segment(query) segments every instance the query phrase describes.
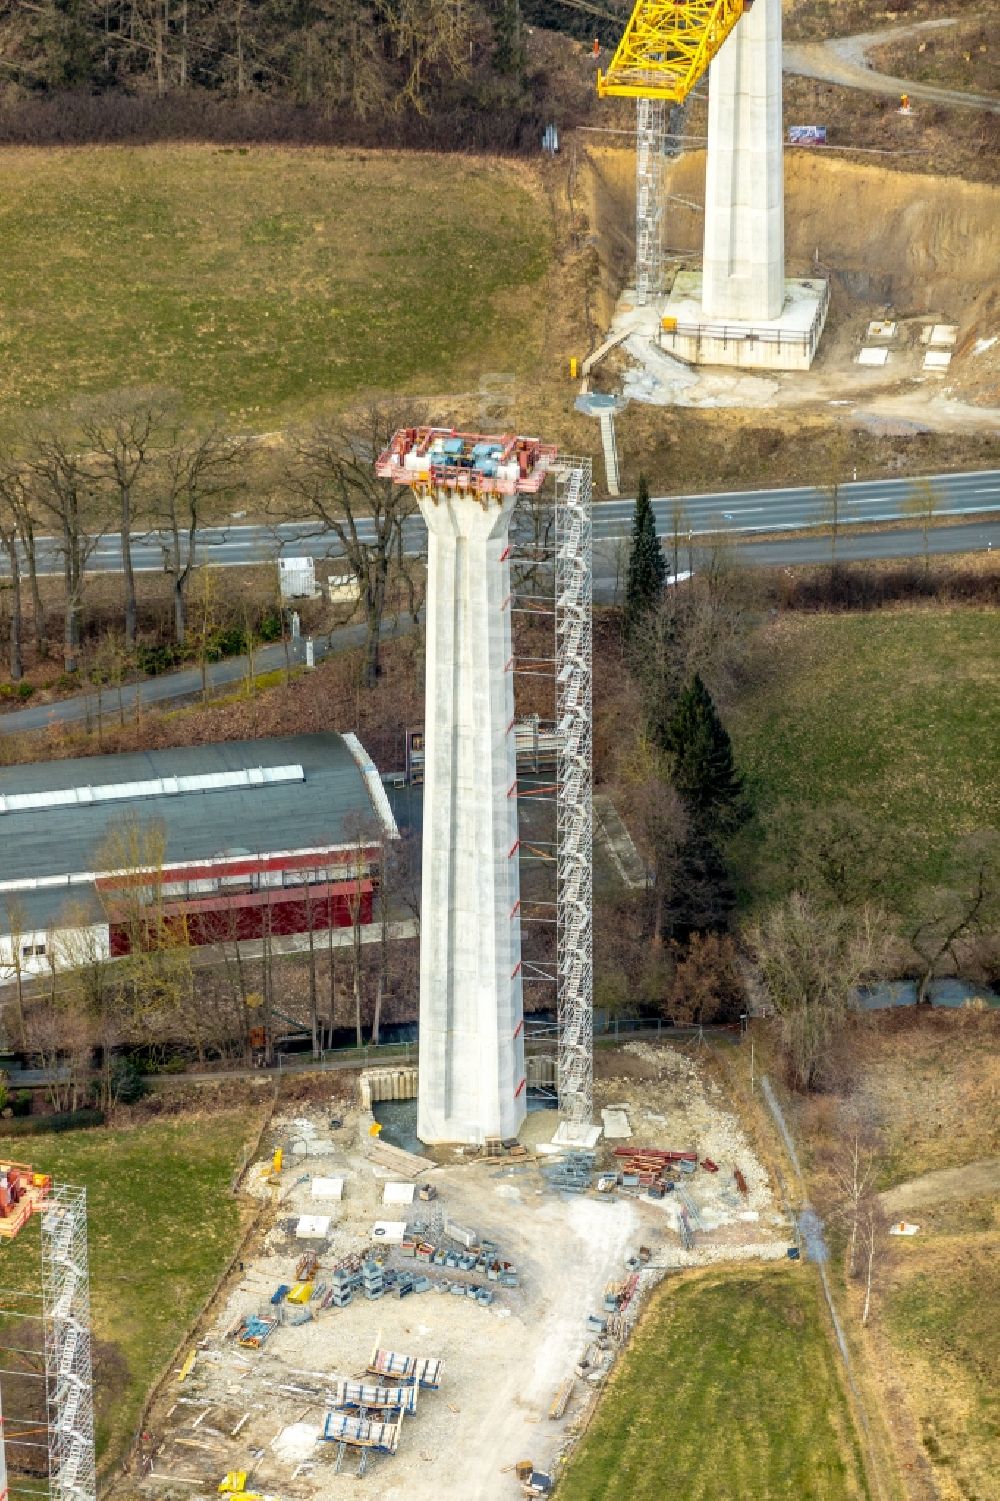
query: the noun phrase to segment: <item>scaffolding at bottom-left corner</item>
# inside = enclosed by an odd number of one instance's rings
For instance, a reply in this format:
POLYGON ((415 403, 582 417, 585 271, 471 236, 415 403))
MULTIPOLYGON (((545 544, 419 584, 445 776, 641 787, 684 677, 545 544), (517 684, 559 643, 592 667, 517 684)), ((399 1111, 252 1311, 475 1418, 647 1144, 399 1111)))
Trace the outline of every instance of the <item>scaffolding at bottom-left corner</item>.
MULTIPOLYGON (((18 1319, 41 1321, 44 1362, 44 1414, 37 1412, 32 1432, 44 1431, 48 1474, 47 1501, 96 1501, 86 1189, 54 1182, 23 1164, 0 1162, 0 1236, 12 1240, 34 1216, 40 1224, 40 1292, 22 1286, 5 1290, 18 1319), (29 1300, 42 1312, 21 1311, 29 1300)), ((29 1494, 14 1472, 6 1473, 5 1442, 21 1445, 19 1413, 0 1426, 0 1499, 29 1494)))

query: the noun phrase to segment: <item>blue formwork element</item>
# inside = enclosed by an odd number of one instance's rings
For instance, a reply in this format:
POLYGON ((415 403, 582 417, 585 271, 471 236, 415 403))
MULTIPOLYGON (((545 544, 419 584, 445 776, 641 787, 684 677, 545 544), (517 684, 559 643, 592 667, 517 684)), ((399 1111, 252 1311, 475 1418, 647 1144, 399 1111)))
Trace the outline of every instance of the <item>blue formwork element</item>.
POLYGON ((395 1453, 399 1442, 400 1421, 386 1423, 369 1421, 351 1414, 339 1412, 327 1412, 321 1436, 326 1440, 389 1454, 395 1453))
POLYGON ((397 1387, 385 1387, 355 1380, 341 1378, 335 1382, 333 1400, 335 1408, 363 1411, 403 1412, 409 1415, 416 1414, 418 1389, 414 1384, 397 1387))

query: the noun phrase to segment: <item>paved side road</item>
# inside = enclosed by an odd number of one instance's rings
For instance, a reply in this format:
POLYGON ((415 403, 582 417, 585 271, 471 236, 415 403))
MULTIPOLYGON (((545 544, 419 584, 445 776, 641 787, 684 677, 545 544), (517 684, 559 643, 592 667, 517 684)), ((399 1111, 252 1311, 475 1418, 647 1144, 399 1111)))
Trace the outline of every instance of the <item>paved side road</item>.
MULTIPOLYGON (((0 735, 12 735, 46 729, 51 724, 72 724, 97 720, 98 700, 96 692, 89 692, 48 704, 40 704, 0 715, 0 735)), ((140 708, 196 701, 202 693, 201 667, 188 667, 122 687, 122 705, 126 719, 134 717, 138 700, 140 708)), ((364 644, 367 634, 364 624, 343 627, 314 641, 315 660, 320 661, 328 654, 364 644)), ((209 664, 207 677, 211 691, 215 694, 246 679, 249 663, 245 655, 209 664)), ((254 674, 260 675, 283 670, 286 664, 285 647, 278 643, 260 648, 254 653, 254 674)), ((102 694, 102 713, 106 724, 110 726, 119 718, 118 691, 108 687, 102 694)), ((381 635, 385 640, 407 633, 410 624, 401 616, 398 621, 388 620, 381 635)), ((300 642, 290 645, 291 666, 301 666, 305 659, 304 645, 300 642)))

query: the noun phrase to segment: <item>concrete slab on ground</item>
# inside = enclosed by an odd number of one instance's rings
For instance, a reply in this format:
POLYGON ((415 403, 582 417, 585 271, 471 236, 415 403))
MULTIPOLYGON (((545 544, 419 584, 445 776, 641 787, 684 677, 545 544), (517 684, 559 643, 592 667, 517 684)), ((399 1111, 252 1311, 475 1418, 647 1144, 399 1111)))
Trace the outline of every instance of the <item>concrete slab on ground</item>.
POLYGON ((605 1139, 631 1139, 632 1133, 626 1109, 619 1107, 603 1108, 601 1112, 605 1139))

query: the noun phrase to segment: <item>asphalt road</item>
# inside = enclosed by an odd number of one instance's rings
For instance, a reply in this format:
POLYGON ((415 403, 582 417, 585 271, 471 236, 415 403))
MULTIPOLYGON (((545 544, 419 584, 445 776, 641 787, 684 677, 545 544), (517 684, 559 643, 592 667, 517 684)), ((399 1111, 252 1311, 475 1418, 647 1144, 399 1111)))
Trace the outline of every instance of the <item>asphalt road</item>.
MULTIPOLYGON (((0 713, 0 735, 38 731, 53 723, 97 722, 98 702, 95 692, 48 704, 0 713)), ((741 540, 738 555, 743 561, 771 567, 831 561, 831 539, 829 535, 761 541, 741 540)), ((840 561, 903 558, 923 555, 924 539, 921 528, 902 528, 890 532, 838 536, 836 554, 840 561)), ((199 668, 186 668, 122 688, 122 706, 126 718, 135 714, 137 699, 141 707, 196 700, 202 689, 199 668)), ((928 534, 928 549, 933 555, 1000 549, 1000 517, 991 521, 932 528, 928 534)), ((606 539, 594 543, 594 596, 599 602, 613 601, 617 592, 620 563, 619 549, 606 539)), ((365 626, 350 624, 315 642, 316 659, 364 641, 365 626)), ((245 679, 248 661, 242 656, 209 665, 209 682, 214 692, 245 679)), ((253 659, 256 674, 282 669, 285 658, 282 644, 259 648, 253 659)), ((110 724, 120 713, 117 691, 104 690, 101 710, 110 724)), ((388 622, 383 635, 392 636, 407 631, 408 621, 388 622)), ((302 662, 301 643, 295 647, 293 661, 302 662)), ((686 566, 686 543, 681 562, 686 566)))
MULTIPOLYGON (((834 556, 831 535, 822 535, 757 541, 739 538, 737 558, 742 562, 769 567, 830 563, 834 556)), ((903 559, 924 555, 924 535, 921 528, 900 528, 879 533, 838 534, 835 556, 838 562, 903 559)), ((955 524, 929 529, 927 541, 928 552, 934 556, 970 552, 1000 550, 1000 520, 955 524)), ((594 595, 599 602, 614 602, 624 573, 624 561, 620 549, 611 543, 594 542, 594 595)), ((685 537, 680 544, 679 565, 682 571, 688 566, 688 549, 685 537)))
MULTIPOLYGON (((816 486, 653 498, 658 530, 664 537, 672 532, 674 514, 685 535, 724 532, 736 535, 800 529, 824 524, 829 518, 829 501, 816 486)), ((335 557, 342 553, 337 537, 308 522, 290 522, 272 527, 239 524, 201 529, 198 541, 198 561, 216 566, 245 566, 265 562, 281 554, 335 557)), ((843 524, 880 522, 905 517, 915 489, 912 478, 851 482, 840 487, 840 519, 843 524)), ((938 501, 938 514, 949 518, 1000 510, 1000 470, 930 476, 938 501)), ((632 499, 599 502, 594 509, 594 542, 626 540, 630 532, 634 503, 632 499)), ((132 534, 133 566, 142 571, 163 571, 164 555, 156 532, 132 534)), ((101 538, 88 561, 89 572, 121 572, 121 536, 112 533, 101 538)), ((38 538, 37 551, 39 572, 58 574, 63 570, 57 539, 38 538)), ((417 515, 404 525, 407 551, 420 552, 424 544, 424 525, 417 515)), ((358 531, 364 539, 366 527, 362 520, 358 531)))

